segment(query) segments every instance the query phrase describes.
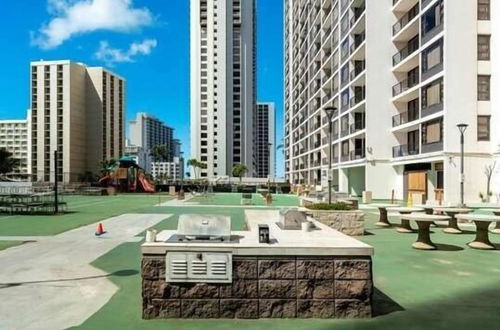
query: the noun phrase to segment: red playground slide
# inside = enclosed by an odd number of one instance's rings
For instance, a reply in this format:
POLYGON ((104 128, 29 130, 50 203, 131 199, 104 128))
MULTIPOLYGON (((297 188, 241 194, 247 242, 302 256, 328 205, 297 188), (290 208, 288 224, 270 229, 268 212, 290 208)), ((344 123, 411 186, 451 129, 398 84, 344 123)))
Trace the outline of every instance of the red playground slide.
POLYGON ((144 175, 139 175, 138 179, 144 191, 150 193, 154 193, 155 191, 155 187, 146 179, 144 175))

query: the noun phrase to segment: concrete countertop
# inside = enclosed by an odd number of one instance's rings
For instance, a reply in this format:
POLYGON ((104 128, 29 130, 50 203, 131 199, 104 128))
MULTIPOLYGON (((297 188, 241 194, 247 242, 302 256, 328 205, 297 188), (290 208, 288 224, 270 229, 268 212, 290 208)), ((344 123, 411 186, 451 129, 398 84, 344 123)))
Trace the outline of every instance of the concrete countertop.
POLYGON ((248 231, 233 231, 232 234, 240 237, 238 242, 230 243, 189 243, 165 242, 177 231, 168 230, 158 233, 156 242, 142 244, 142 254, 163 255, 168 251, 192 251, 215 252, 230 252, 234 255, 257 256, 266 255, 273 256, 277 255, 304 256, 373 256, 374 248, 352 237, 348 236, 310 218, 307 219, 315 224, 316 228, 308 233, 301 230, 283 230, 276 224, 279 220, 279 210, 245 210, 248 231), (269 225, 271 244, 263 244, 258 241, 258 224, 265 224, 269 225))

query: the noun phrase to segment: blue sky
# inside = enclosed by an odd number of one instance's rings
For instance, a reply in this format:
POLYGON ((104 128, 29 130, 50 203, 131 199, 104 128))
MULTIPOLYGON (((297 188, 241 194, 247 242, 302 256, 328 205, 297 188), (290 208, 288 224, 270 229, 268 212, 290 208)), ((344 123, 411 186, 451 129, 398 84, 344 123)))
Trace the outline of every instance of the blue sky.
MULTIPOLYGON (((0 38, 3 44, 0 54, 0 61, 4 63, 0 80, 2 95, 0 99, 0 119, 23 118, 29 105, 29 61, 42 59, 47 60, 68 59, 94 66, 105 66, 126 78, 128 83, 127 118, 132 119, 137 111, 144 111, 155 115, 177 130, 175 135, 182 140, 184 154, 189 157, 189 0, 24 0, 20 1, 6 1, 2 4, 3 14, 0 23, 0 38)), ((283 19, 282 0, 257 0, 258 30, 258 100, 276 102, 277 110, 277 139, 279 144, 282 136, 283 100, 283 38, 282 25, 283 19)), ((277 152, 278 175, 283 173, 282 152, 277 152)))

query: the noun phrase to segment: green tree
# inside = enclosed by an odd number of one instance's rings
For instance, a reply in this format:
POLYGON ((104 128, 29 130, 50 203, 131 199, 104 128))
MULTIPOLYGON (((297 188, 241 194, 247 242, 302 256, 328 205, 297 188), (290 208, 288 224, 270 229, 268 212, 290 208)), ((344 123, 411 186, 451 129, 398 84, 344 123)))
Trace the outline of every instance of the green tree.
POLYGON ((196 159, 190 159, 187 161, 187 165, 192 167, 194 175, 194 180, 198 179, 199 169, 205 169, 207 168, 207 164, 199 161, 196 159))
POLYGON ((155 145, 150 151, 150 155, 153 159, 153 161, 157 163, 157 168, 159 168, 159 164, 158 163, 162 161, 165 161, 168 155, 168 153, 167 149, 165 145, 155 145))
POLYGON ((242 179, 242 178, 244 175, 248 170, 248 169, 245 165, 241 164, 237 164, 233 167, 232 171, 232 175, 235 177, 239 177, 240 183, 241 185, 242 179))
POLYGON ((19 159, 15 158, 14 158, 12 153, 5 149, 1 148, 0 151, 0 174, 5 174, 13 172, 20 164, 20 163, 19 159))
POLYGON ((110 170, 111 167, 115 165, 116 161, 117 160, 111 159, 107 160, 105 160, 100 162, 101 170, 100 168, 101 176, 103 177, 109 174, 110 170))

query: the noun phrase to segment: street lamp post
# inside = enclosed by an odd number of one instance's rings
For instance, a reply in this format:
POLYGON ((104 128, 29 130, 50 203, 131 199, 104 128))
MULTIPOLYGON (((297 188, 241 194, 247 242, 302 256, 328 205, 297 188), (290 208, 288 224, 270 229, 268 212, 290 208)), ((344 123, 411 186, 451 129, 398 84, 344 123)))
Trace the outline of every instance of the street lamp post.
POLYGON ((460 186, 460 193, 461 205, 459 206, 463 207, 465 206, 464 199, 464 142, 465 144, 464 138, 464 134, 466 130, 468 126, 469 125, 461 123, 463 124, 458 124, 457 126, 460 132, 461 136, 460 142, 461 146, 461 165, 460 186))
POLYGON ((332 200, 332 167, 332 130, 333 126, 332 125, 332 121, 335 111, 336 113, 337 108, 333 107, 326 107, 324 110, 329 120, 329 157, 328 178, 328 203, 331 204, 332 200))

